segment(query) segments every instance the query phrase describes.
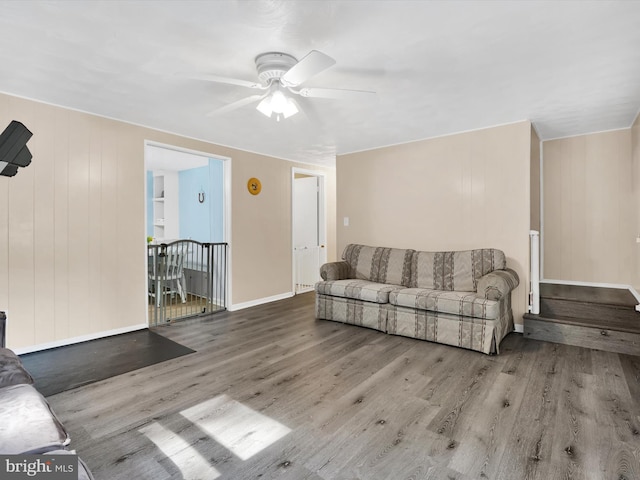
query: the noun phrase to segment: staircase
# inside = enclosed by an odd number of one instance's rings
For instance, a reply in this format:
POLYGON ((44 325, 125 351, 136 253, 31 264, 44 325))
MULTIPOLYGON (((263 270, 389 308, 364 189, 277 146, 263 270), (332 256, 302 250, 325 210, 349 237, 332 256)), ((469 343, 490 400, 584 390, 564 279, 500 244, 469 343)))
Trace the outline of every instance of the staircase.
POLYGON ((563 285, 540 283, 540 315, 524 314, 524 336, 529 338, 614 352, 635 355, 640 355, 640 313, 634 310, 638 302, 627 289, 621 289, 585 286, 563 285))

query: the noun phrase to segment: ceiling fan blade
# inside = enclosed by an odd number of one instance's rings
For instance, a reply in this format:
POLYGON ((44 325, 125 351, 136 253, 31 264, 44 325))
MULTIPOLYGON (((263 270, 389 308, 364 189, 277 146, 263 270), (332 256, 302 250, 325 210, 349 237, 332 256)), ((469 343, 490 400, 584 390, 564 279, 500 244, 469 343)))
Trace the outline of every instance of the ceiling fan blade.
POLYGON ((263 85, 259 82, 253 82, 245 80, 232 78, 209 74, 198 74, 191 77, 195 79, 214 82, 240 86, 255 89, 264 90, 268 89, 268 84, 267 86, 263 85))
POLYGON ((246 105, 257 102, 267 95, 260 95, 256 94, 239 100, 212 111, 206 114, 206 116, 211 117, 220 115, 240 108, 246 105))
POLYGON ((319 88, 303 88, 298 92, 302 97, 315 98, 342 99, 364 98, 375 94, 377 92, 360 90, 337 89, 319 88))
POLYGON ((327 55, 315 50, 313 50, 303 58, 295 65, 288 70, 281 78, 281 82, 286 86, 297 86, 314 76, 335 64, 335 60, 327 55))

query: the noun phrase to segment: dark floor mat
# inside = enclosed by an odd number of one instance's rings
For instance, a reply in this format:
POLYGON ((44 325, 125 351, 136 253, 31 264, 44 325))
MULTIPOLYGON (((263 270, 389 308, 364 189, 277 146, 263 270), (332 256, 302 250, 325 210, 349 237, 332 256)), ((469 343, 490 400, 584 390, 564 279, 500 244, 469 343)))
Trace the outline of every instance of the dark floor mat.
POLYGON ((194 352, 193 350, 146 329, 138 331, 22 355, 20 357, 25 367, 34 378, 36 388, 46 397, 68 390, 92 383, 194 352))

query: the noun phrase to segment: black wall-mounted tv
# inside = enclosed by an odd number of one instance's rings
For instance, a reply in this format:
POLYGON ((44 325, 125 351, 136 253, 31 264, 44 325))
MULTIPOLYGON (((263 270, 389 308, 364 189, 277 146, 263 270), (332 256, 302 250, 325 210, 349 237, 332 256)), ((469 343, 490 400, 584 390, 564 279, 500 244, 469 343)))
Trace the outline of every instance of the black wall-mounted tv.
POLYGON ((13 120, 9 125, 0 135, 0 175, 10 177, 14 177, 17 173, 19 168, 23 168, 27 166, 31 163, 32 156, 26 145, 33 134, 21 122, 13 120))

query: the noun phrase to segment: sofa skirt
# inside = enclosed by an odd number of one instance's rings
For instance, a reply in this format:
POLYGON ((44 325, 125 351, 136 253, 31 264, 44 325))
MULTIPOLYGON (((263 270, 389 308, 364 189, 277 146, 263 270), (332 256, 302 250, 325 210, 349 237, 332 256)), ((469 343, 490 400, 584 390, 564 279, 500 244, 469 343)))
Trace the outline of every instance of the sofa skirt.
POLYGON ((425 340, 482 352, 486 354, 498 353, 498 346, 502 338, 506 333, 499 337, 501 329, 498 324, 500 320, 488 320, 469 317, 462 317, 449 314, 413 309, 405 307, 398 307, 390 306, 387 324, 387 333, 425 340))
POLYGON ((353 325, 366 327, 381 331, 386 332, 387 322, 387 304, 382 304, 347 298, 324 295, 316 293, 316 318, 336 321, 353 325))
POLYGON ((378 304, 359 300, 316 294, 316 318, 329 320, 376 329, 387 333, 440 343, 477 351, 487 354, 499 353, 499 345, 503 338, 513 330, 513 319, 509 296, 500 300, 500 316, 494 320, 481 319, 386 304, 378 304))

